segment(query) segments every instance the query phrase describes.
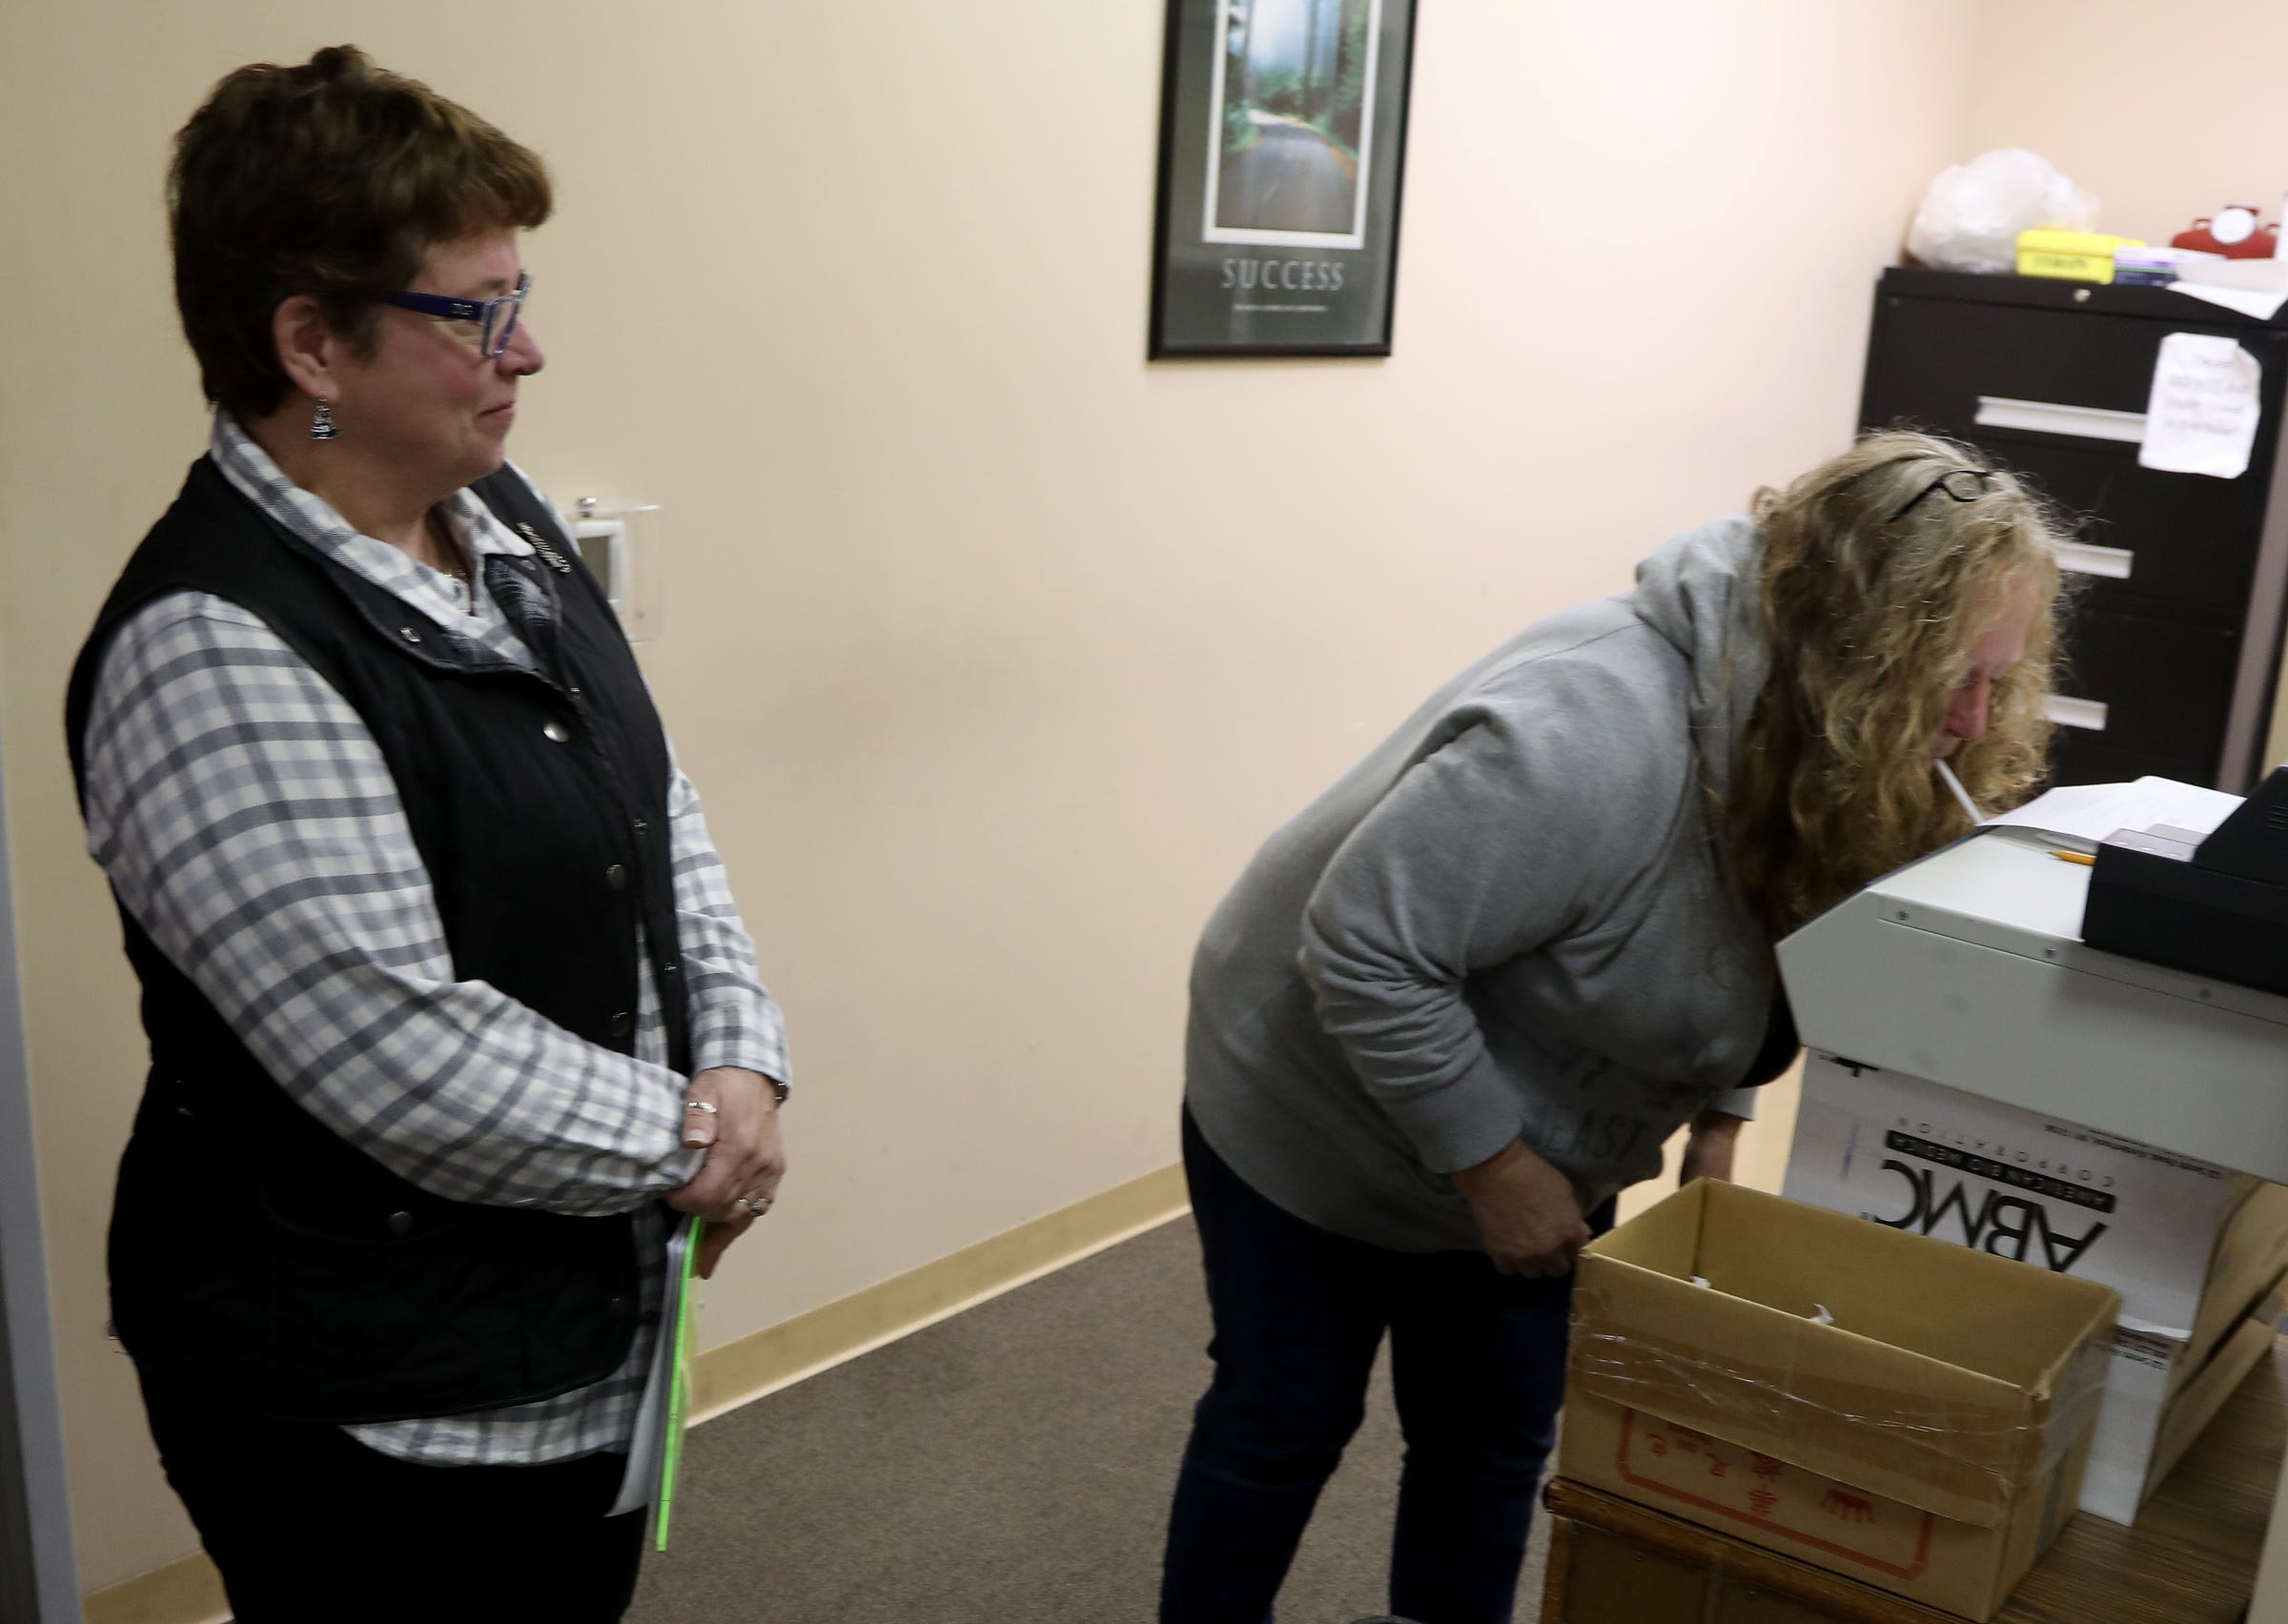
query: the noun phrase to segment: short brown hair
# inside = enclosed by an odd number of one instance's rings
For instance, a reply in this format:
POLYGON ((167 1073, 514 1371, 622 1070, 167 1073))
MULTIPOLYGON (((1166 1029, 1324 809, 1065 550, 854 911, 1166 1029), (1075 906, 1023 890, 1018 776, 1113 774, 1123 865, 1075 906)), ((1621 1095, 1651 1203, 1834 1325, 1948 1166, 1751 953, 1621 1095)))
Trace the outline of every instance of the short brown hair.
POLYGON ((245 417, 274 411, 290 388, 271 334, 274 312, 289 296, 310 294, 337 331, 370 343, 379 298, 409 284, 431 247, 483 230, 538 227, 552 211, 552 188, 541 158, 484 121, 414 80, 377 68, 354 46, 323 48, 302 66, 250 65, 227 75, 176 136, 169 186, 176 301, 208 400, 245 417))

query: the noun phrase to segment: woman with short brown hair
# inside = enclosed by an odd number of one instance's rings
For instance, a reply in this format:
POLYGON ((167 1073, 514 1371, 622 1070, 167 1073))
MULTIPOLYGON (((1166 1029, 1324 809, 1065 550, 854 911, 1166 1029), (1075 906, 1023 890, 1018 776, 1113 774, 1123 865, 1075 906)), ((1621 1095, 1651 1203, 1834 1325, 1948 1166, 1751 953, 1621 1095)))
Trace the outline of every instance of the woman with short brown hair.
POLYGON ((679 772, 624 639, 550 505, 503 457, 521 382, 542 368, 518 235, 548 217, 550 182, 535 154, 429 89, 335 47, 296 67, 250 66, 227 76, 178 136, 170 193, 178 305, 214 416, 207 454, 127 564, 73 671, 67 724, 91 844, 116 894, 153 1061, 119 1177, 109 1248, 115 1327, 136 1367, 160 1459, 221 1573, 238 1620, 618 1619, 635 1583, 649 1473, 629 1456, 636 1409, 653 1374, 676 1214, 708 1219, 703 1271, 770 1205, 785 1166, 776 1117, 786 1073, 783 1035, 688 780, 679 772))

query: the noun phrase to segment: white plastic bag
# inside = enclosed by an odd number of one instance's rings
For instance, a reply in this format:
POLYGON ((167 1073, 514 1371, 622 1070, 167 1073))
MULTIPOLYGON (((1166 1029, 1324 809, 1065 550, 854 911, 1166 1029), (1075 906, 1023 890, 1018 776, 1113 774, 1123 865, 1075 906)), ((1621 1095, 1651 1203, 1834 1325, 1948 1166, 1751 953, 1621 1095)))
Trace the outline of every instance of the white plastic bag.
POLYGON ((2002 149, 1984 153, 1968 164, 1950 167, 1932 180, 1909 231, 1906 249, 1916 261, 1936 269, 1990 273, 2009 272, 2015 267, 2015 238, 2021 231, 2041 228, 2092 230, 2097 214, 2097 197, 2066 177, 2036 153, 2021 149, 2002 149))

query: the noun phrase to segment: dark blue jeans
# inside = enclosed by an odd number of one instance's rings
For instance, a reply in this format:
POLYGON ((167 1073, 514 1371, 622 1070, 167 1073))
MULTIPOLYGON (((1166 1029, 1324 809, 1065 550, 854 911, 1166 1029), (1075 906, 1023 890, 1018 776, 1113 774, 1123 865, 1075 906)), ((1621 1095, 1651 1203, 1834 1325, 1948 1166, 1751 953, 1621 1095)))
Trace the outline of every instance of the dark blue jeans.
POLYGON ((1406 1444, 1390 1573, 1390 1611, 1420 1624, 1509 1624, 1533 1508, 1563 1395, 1572 1280, 1504 1277, 1479 1252, 1399 1253, 1338 1236, 1294 1217, 1248 1187, 1205 1143, 1187 1110, 1182 1127, 1186 1172, 1202 1248, 1214 1330, 1215 1379, 1198 1406, 1175 1492, 1163 1574, 1161 1624, 1264 1624, 1322 1487, 1362 1418, 1370 1370, 1386 1329, 1391 1336, 1395 1398, 1406 1444))

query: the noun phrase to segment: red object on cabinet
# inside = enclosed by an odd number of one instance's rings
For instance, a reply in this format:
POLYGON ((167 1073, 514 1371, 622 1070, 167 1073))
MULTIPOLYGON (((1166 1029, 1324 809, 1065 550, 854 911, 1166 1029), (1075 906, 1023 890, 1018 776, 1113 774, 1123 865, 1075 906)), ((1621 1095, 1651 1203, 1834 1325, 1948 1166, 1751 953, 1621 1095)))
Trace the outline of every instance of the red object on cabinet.
POLYGON ((2278 236, 2278 225, 2258 225, 2257 210, 2238 204, 2220 211, 2216 215, 2197 217, 2193 227, 2170 239, 2173 248, 2222 254, 2230 258, 2268 258, 2276 255, 2278 236))

